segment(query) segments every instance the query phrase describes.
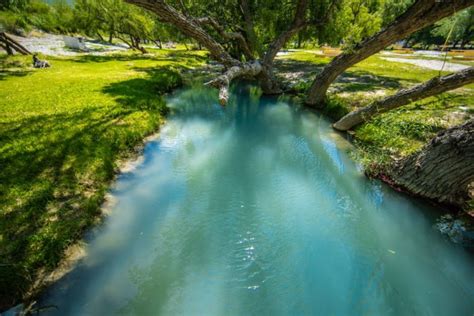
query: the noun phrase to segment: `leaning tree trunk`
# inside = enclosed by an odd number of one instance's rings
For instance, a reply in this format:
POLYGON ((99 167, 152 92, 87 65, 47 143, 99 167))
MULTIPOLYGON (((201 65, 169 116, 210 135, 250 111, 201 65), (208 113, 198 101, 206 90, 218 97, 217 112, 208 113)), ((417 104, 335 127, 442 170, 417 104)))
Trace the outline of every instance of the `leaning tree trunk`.
POLYGON ((442 77, 436 77, 422 84, 417 85, 409 89, 405 89, 401 90, 394 95, 390 96, 378 101, 376 101, 367 106, 347 114, 333 125, 334 128, 343 131, 348 130, 355 126, 368 120, 374 116, 388 111, 421 99, 425 98, 469 84, 474 82, 474 67, 471 67, 464 70, 442 77))
POLYGON ((344 53, 334 58, 329 64, 325 66, 320 74, 314 80, 308 92, 306 103, 312 106, 322 106, 325 101, 327 91, 330 85, 340 74, 353 65, 365 59, 381 50, 389 45, 405 38, 409 35, 441 19, 469 6, 474 5, 474 0, 452 0, 448 1, 430 0, 417 0, 409 9, 386 28, 357 45, 351 52, 344 53))
POLYGON ((461 125, 451 128, 441 132, 433 139, 420 151, 396 163, 392 170, 389 173, 390 181, 401 188, 416 195, 431 199, 440 203, 452 205, 463 208, 473 198, 474 190, 474 118, 461 125))

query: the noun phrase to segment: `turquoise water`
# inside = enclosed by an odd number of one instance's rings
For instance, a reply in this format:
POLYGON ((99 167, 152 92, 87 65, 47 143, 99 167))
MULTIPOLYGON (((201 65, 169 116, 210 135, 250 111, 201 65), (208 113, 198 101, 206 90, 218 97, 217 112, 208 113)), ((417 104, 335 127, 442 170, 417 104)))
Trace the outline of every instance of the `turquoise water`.
POLYGON ((282 98, 260 97, 259 89, 243 84, 234 88, 230 103, 225 109, 216 104, 216 91, 200 88, 184 90, 170 99, 173 114, 162 129, 159 138, 146 144, 143 163, 135 170, 120 176, 113 192, 117 202, 103 225, 88 235, 87 255, 74 271, 57 283, 42 300, 41 305, 55 304, 58 308, 47 313, 61 315, 392 315, 474 315, 474 258, 463 249, 445 240, 432 227, 434 219, 439 213, 422 202, 395 192, 379 182, 368 180, 348 156, 349 144, 333 130, 325 119, 282 98))

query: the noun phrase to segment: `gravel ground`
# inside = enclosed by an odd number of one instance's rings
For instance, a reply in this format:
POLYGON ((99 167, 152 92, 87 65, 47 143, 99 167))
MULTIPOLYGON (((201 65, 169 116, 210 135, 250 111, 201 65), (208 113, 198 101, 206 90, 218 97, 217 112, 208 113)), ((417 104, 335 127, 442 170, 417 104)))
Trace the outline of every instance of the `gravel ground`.
POLYGON ((70 49, 66 47, 62 35, 56 35, 43 33, 39 36, 31 37, 27 37, 11 36, 17 41, 30 51, 34 53, 40 53, 45 55, 60 56, 74 56, 80 54, 87 53, 95 55, 100 55, 115 51, 122 51, 127 49, 127 47, 120 45, 116 45, 104 44, 86 40, 85 45, 88 51, 84 52, 76 51, 70 49))
MULTIPOLYGON (((414 59, 401 58, 391 57, 381 57, 381 59, 394 62, 406 63, 415 65, 424 68, 435 70, 440 70, 443 65, 443 61, 439 60, 414 59)), ((462 70, 471 67, 467 65, 453 63, 449 62, 446 62, 443 69, 445 71, 453 71, 453 72, 462 70)))

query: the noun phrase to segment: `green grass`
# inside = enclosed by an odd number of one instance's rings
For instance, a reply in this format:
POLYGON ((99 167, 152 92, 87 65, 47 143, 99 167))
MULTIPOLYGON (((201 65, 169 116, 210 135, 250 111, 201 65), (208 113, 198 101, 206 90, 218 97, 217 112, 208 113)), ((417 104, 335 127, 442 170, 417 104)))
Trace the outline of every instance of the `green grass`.
MULTIPOLYGON (((354 156, 363 163, 369 173, 378 171, 388 166, 393 160, 410 154, 419 149, 440 130, 459 124, 474 115, 474 83, 459 89, 419 101, 376 117, 354 129, 354 139, 358 149, 354 156)), ((375 99, 395 93, 399 89, 415 85, 428 80, 438 75, 438 71, 426 69, 410 64, 391 62, 381 59, 382 55, 375 55, 350 68, 341 76, 342 80, 332 85, 337 91, 330 93, 328 105, 324 110, 325 114, 335 121, 350 111, 366 105, 375 99)), ((314 64, 316 72, 332 59, 306 51, 298 51, 279 57, 280 60, 297 61, 305 65, 309 63, 314 64)), ((302 92, 309 87, 314 75, 295 85, 295 90, 302 92)))
POLYGON ((162 94, 181 84, 178 68, 200 66, 205 59, 202 52, 161 51, 151 58, 124 52, 115 56, 85 56, 65 58, 48 58, 52 65, 50 69, 33 69, 29 66, 31 57, 0 57, 0 186, 0 306, 6 306, 23 295, 40 269, 50 270, 56 267, 67 247, 81 236, 85 228, 91 225, 98 217, 105 192, 116 171, 117 160, 129 157, 145 136, 157 130, 168 110, 162 94))

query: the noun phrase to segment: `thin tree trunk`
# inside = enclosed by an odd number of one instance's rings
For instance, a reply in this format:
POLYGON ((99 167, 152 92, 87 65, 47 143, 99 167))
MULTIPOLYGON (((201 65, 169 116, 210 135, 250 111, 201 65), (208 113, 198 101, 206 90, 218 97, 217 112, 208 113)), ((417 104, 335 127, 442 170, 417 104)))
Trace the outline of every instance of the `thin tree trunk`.
POLYGON ((100 33, 99 31, 97 32, 96 33, 98 37, 99 37, 100 41, 104 42, 105 41, 103 37, 100 33))
POLYGON ((154 41, 155 45, 160 49, 164 48, 162 46, 162 41, 159 39, 158 39, 154 41))
POLYGON ((474 198, 472 195, 474 186, 474 118, 461 125, 451 128, 441 132, 433 139, 420 151, 396 163, 388 175, 391 183, 397 186, 416 195, 431 199, 441 203, 464 207, 468 201, 474 198))
POLYGON ((296 10, 293 21, 287 30, 283 31, 269 46, 262 59, 262 71, 258 77, 264 92, 268 94, 277 94, 282 92, 279 82, 276 79, 273 72, 273 63, 276 56, 283 46, 287 43, 289 39, 301 30, 307 25, 305 18, 305 13, 309 4, 309 0, 299 0, 297 4, 296 10))
POLYGON ((469 84, 474 82, 474 67, 471 67, 464 70, 442 77, 436 77, 424 83, 420 84, 408 89, 401 90, 394 95, 385 98, 379 101, 376 101, 367 106, 354 111, 346 115, 334 124, 334 128, 343 131, 348 130, 357 125, 364 122, 377 115, 391 110, 421 99, 425 98, 469 84))
POLYGON ((113 44, 113 34, 115 33, 111 32, 110 31, 109 36, 108 42, 111 44, 113 44))
POLYGON ((0 40, 4 42, 4 44, 6 47, 7 52, 9 55, 13 55, 13 50, 17 51, 18 52, 23 55, 27 55, 31 54, 26 48, 12 38, 8 36, 5 32, 1 32, 0 35, 0 40))
POLYGON ((244 20, 244 29, 246 36, 249 48, 252 54, 258 53, 258 55, 263 54, 262 49, 259 45, 255 31, 254 25, 251 12, 251 8, 247 0, 240 0, 240 6, 244 20))
POLYGON ((334 58, 329 64, 325 66, 320 74, 316 77, 308 91, 306 103, 311 106, 323 106, 326 98, 326 94, 330 85, 340 74, 353 65, 376 53, 382 49, 395 42, 403 39, 414 32, 458 11, 474 4, 474 0, 436 1, 438 0, 417 0, 409 9, 386 28, 357 45, 352 51, 344 53, 334 58))

